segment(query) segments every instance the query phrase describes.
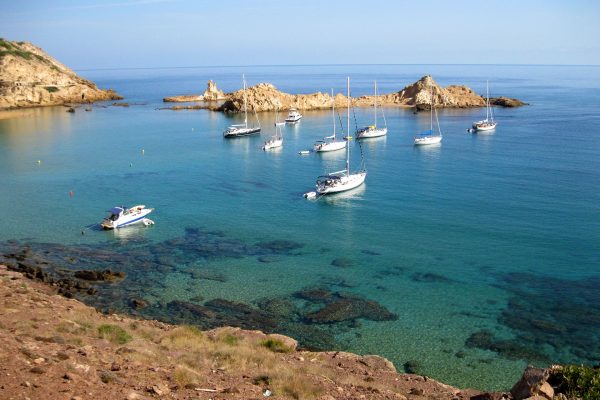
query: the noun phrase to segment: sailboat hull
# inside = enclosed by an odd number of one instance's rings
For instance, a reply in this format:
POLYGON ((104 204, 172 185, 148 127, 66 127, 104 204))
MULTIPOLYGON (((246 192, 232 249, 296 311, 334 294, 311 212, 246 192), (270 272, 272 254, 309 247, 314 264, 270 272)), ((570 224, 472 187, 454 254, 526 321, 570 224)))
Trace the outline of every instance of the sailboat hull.
POLYGON ((443 136, 433 135, 435 136, 415 137, 414 140, 414 144, 417 145, 428 145, 441 143, 442 137, 443 136))
POLYGON ((347 142, 345 141, 334 141, 332 142, 328 142, 318 143, 314 145, 314 151, 317 152, 325 152, 341 150, 346 148, 347 142))
POLYGON ((387 134, 387 128, 377 128, 371 129, 367 128, 357 132, 356 137, 356 139, 365 139, 379 137, 383 136, 387 134))
POLYGON ((317 190, 316 190, 319 195, 323 195, 337 193, 342 192, 353 189, 363 184, 366 178, 367 173, 365 172, 356 173, 342 176, 331 185, 317 185, 317 190))
POLYGON ((225 138, 229 138, 247 136, 258 133, 262 130, 259 126, 254 128, 243 128, 224 132, 224 136, 225 138))
POLYGON ((487 131, 495 129, 497 124, 494 122, 478 122, 473 124, 473 129, 476 131, 487 131))

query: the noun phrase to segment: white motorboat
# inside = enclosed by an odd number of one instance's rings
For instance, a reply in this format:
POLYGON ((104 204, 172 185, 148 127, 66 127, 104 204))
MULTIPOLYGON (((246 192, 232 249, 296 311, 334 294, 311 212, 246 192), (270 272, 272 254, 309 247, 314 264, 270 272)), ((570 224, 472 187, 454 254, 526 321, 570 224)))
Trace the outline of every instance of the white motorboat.
MULTIPOLYGON (((346 168, 343 170, 331 173, 317 178, 316 185, 316 193, 319 195, 323 195, 342 192, 355 188, 364 183, 367 174, 366 170, 361 170, 351 173, 350 170, 350 150, 348 145, 346 148, 346 168)), ((348 103, 347 122, 348 129, 350 126, 350 109, 351 105, 350 94, 350 79, 347 78, 348 103)))
POLYGON ((244 124, 238 124, 230 125, 227 129, 223 134, 224 138, 228 138, 246 136, 257 133, 261 132, 260 122, 256 114, 256 110, 254 110, 255 115, 257 122, 258 126, 248 126, 247 106, 246 91, 246 84, 245 75, 243 75, 243 84, 244 116, 244 124))
POLYGON ((374 109, 374 124, 362 128, 356 131, 356 139, 362 139, 373 138, 382 136, 386 135, 388 130, 386 120, 382 110, 382 114, 384 121, 384 127, 378 128, 377 125, 377 84, 375 80, 374 88, 375 92, 374 109))
POLYGON ((115 229, 137 223, 142 223, 147 226, 153 224, 153 222, 145 217, 154 210, 150 208, 147 208, 143 205, 139 205, 130 208, 120 207, 113 207, 109 212, 110 214, 102 221, 101 226, 104 229, 115 229))
POLYGON ((297 122, 303 117, 301 113, 300 113, 294 108, 293 108, 289 111, 288 115, 285 120, 286 123, 295 123, 297 122))
POLYGON ((266 151, 266 150, 278 148, 282 147, 283 143, 282 129, 281 126, 282 126, 278 121, 277 112, 276 112, 275 133, 270 139, 265 142, 262 148, 262 149, 266 151))
POLYGON ((495 129, 497 124, 494 120, 492 108, 490 107, 489 98, 489 84, 486 80, 486 119, 472 123, 472 128, 474 132, 479 131, 487 131, 495 129))
POLYGON ((419 134, 414 137, 414 145, 428 145, 440 143, 442 139, 442 135, 437 114, 435 107, 435 103, 433 94, 433 90, 431 87, 431 95, 430 118, 430 129, 419 134), (435 115, 437 130, 437 134, 433 128, 433 117, 435 115))
POLYGON ((339 150, 343 149, 347 147, 347 140, 336 140, 336 132, 335 109, 335 99, 333 95, 333 88, 332 91, 332 112, 333 130, 333 134, 330 136, 324 137, 323 140, 318 141, 314 144, 313 148, 315 152, 326 152, 339 150))

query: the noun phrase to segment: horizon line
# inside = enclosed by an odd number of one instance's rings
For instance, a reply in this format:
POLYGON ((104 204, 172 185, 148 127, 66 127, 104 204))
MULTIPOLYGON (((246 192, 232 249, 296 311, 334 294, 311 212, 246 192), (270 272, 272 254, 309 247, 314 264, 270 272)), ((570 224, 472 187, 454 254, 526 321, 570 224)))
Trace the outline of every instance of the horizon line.
POLYGON ((165 69, 183 69, 206 68, 236 68, 247 67, 251 68, 256 67, 293 67, 330 66, 509 66, 532 67, 600 67, 600 64, 526 64, 510 63, 506 64, 492 63, 401 63, 327 63, 325 64, 260 64, 238 65, 207 65, 185 66, 168 66, 146 67, 116 67, 94 68, 72 68, 73 70, 78 71, 138 70, 165 69))

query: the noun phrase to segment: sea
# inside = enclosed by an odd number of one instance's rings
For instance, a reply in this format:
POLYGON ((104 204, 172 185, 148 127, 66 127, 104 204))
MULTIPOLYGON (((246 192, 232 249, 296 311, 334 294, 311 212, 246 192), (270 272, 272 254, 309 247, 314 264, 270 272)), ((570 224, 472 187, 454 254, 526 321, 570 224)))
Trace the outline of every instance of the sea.
MULTIPOLYGON (((484 65, 313 65, 82 70, 77 73, 123 95, 129 107, 113 106, 111 102, 82 105, 69 114, 64 107, 35 108, 0 122, 0 261, 25 248, 49 269, 114 269, 128 274, 122 282, 98 284, 96 295, 77 294, 80 299, 106 312, 119 312, 207 328, 230 325, 282 333, 297 338, 303 348, 381 355, 392 361, 398 370, 421 374, 455 386, 491 390, 509 390, 528 364, 546 366, 553 363, 600 364, 600 66, 484 65), (243 122, 243 116, 204 110, 168 110, 163 97, 204 92, 209 78, 226 92, 240 89, 244 73, 250 86, 265 81, 288 93, 345 92, 348 76, 353 96, 372 94, 375 79, 380 93, 395 92, 429 74, 441 85, 466 85, 483 95, 489 80, 490 95, 517 98, 529 104, 519 108, 492 108, 499 126, 491 133, 468 133, 471 123, 485 117, 485 108, 437 110, 443 138, 441 145, 414 147, 413 136, 429 128, 430 114, 406 108, 384 107, 376 123, 388 126, 388 136, 350 144, 350 169, 367 168, 366 183, 357 190, 309 201, 302 194, 314 190, 317 176, 345 168, 345 152, 299 155, 333 130, 331 110, 306 111, 300 123, 283 127, 284 148, 266 152, 260 147, 274 132, 275 113, 259 113, 262 132, 249 138, 223 139, 223 132, 230 124, 243 122), (97 227, 109 208, 139 204, 153 208, 153 224, 103 232, 97 227)), ((350 131, 375 122, 372 108, 352 109, 350 131)), ((345 109, 336 118, 337 132, 348 133, 345 109)))

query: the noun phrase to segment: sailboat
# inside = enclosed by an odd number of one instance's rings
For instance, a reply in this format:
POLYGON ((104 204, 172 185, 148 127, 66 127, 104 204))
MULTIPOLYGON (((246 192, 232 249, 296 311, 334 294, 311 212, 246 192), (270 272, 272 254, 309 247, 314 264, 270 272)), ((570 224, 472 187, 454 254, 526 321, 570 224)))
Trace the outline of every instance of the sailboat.
POLYGON ((369 126, 364 127, 356 131, 356 139, 364 139, 378 137, 383 136, 387 134, 387 124, 382 109, 382 114, 384 121, 384 128, 377 128, 377 83, 375 80, 374 87, 375 92, 374 109, 374 124, 369 126))
POLYGON ((246 91, 246 84, 245 75, 243 75, 243 89, 244 111, 244 124, 236 124, 229 126, 223 134, 224 137, 227 138, 245 136, 261 132, 260 122, 256 114, 256 110, 254 110, 258 125, 250 127, 248 125, 247 104, 246 91))
POLYGON ((278 114, 276 110, 275 131, 275 135, 270 138, 270 139, 266 141, 262 148, 264 151, 271 149, 279 148, 283 146, 282 125, 285 123, 278 123, 278 114))
POLYGON ((333 130, 333 134, 324 138, 314 144, 313 148, 315 152, 327 152, 331 151, 340 150, 348 146, 345 140, 336 140, 336 132, 335 109, 335 100, 332 88, 332 112, 333 130))
POLYGON ((472 129, 475 131, 486 131, 495 129, 497 123, 494 121, 493 114, 489 101, 489 84, 486 80, 486 119, 472 123, 472 129))
POLYGON ((440 143, 442 139, 442 134, 440 129, 439 122, 436 109, 435 108, 433 92, 433 88, 431 86, 431 96, 430 119, 430 129, 426 131, 420 133, 414 137, 414 145, 427 145, 440 143), (433 117, 435 113, 435 117, 437 126, 437 135, 433 129, 433 117))
MULTIPOLYGON (((361 170, 351 173, 349 160, 350 154, 350 146, 346 146, 346 168, 343 170, 331 173, 327 175, 318 177, 316 183, 316 193, 319 195, 331 194, 346 191, 355 188, 363 184, 367 174, 366 170, 361 170)), ((350 92, 350 80, 348 76, 347 81, 348 102, 347 121, 347 126, 350 127, 350 109, 351 105, 350 92)))

